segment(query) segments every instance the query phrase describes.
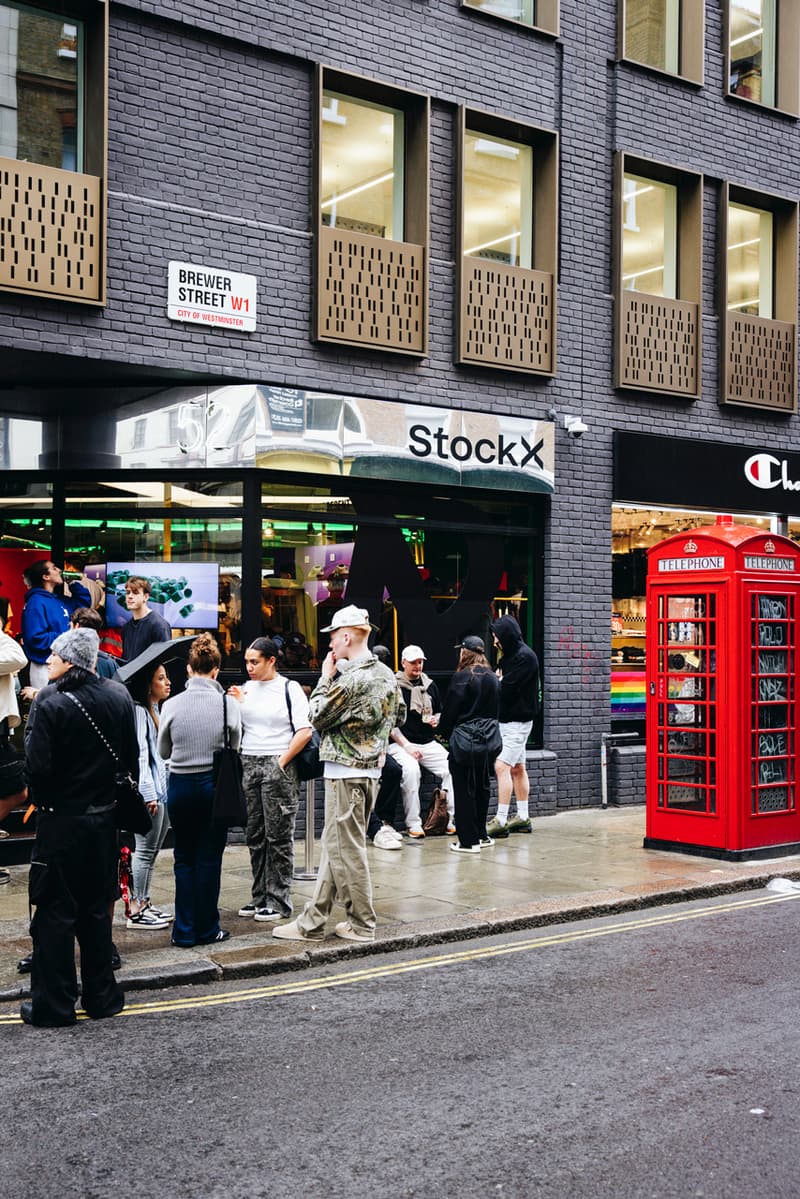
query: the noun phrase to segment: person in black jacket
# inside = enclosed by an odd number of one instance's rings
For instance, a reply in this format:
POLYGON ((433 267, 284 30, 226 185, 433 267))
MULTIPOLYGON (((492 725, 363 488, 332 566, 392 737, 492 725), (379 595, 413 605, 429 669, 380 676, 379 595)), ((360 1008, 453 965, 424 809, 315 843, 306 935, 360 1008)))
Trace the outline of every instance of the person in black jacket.
POLYGON ((502 653, 498 674, 501 680, 499 720, 503 746, 495 764, 498 787, 498 809, 488 831, 493 838, 506 838, 511 833, 531 833, 532 829, 528 811, 529 783, 526 767, 526 746, 539 705, 539 664, 536 654, 524 642, 519 624, 513 616, 503 616, 490 625, 495 645, 502 653), (508 821, 512 791, 516 799, 517 811, 515 819, 508 821))
POLYGON ((490 795, 491 773, 501 743, 498 724, 499 696, 500 686, 485 657, 485 647, 482 638, 470 635, 461 642, 458 667, 450 683, 439 722, 438 735, 449 741, 449 767, 454 790, 456 831, 459 839, 449 847, 453 852, 476 854, 494 844, 487 832, 486 821, 490 795))
POLYGON ((29 899, 35 910, 31 923, 33 950, 30 1000, 20 1006, 23 1022, 44 1028, 75 1024, 78 991, 74 959, 75 938, 79 943, 83 1008, 93 1019, 115 1015, 124 1007, 124 997, 112 971, 111 905, 118 888, 118 853, 115 814, 115 776, 120 771, 138 778, 138 751, 133 704, 125 688, 111 680, 101 680, 94 673, 100 641, 95 630, 79 628, 56 637, 48 662, 50 684, 37 695, 30 712, 25 735, 26 767, 31 796, 39 811, 29 879, 29 899))

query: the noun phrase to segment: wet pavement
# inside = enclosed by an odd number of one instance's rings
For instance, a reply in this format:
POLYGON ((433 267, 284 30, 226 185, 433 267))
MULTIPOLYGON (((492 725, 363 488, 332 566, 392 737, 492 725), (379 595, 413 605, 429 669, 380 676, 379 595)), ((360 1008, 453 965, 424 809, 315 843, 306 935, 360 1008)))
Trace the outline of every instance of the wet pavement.
MULTIPOLYGON (((238 908, 250 900, 249 852, 242 846, 230 846, 225 850, 220 906, 222 927, 231 931, 231 938, 217 947, 177 948, 170 945, 169 930, 127 930, 121 903, 115 917, 114 938, 124 962, 118 978, 129 990, 296 970, 336 958, 456 940, 583 917, 759 887, 775 876, 800 878, 800 856, 745 863, 731 863, 689 855, 644 849, 645 806, 576 810, 534 820, 532 835, 515 834, 472 857, 449 852, 450 837, 427 838, 420 843, 405 839, 400 852, 368 848, 379 927, 374 944, 350 944, 331 936, 319 944, 280 942, 271 936, 273 925, 237 916, 238 908)), ((0 888, 0 1001, 27 993, 27 978, 16 973, 17 960, 29 952, 27 889, 27 866, 11 866, 11 882, 0 888)), ((174 899, 171 850, 158 856, 151 899, 156 906, 169 909, 174 899)), ((314 882, 297 880, 292 891, 296 912, 313 891, 314 882)), ((304 844, 296 845, 296 870, 304 868, 304 844)), ((330 931, 344 913, 335 908, 329 924, 330 931)))

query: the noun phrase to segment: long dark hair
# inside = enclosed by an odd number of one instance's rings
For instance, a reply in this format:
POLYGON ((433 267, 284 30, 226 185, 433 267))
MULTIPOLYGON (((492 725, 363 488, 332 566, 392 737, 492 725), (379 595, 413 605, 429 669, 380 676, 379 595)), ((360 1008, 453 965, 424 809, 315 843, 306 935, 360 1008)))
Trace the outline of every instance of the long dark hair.
POLYGON ((148 710, 150 703, 150 691, 153 679, 155 675, 161 667, 163 663, 155 663, 149 668, 141 670, 126 683, 127 689, 133 700, 148 710))
POLYGON ((58 691, 70 691, 78 689, 86 683, 93 680, 97 680, 96 674, 73 664, 72 667, 57 679, 53 684, 58 691))
POLYGON ((462 648, 460 654, 457 671, 468 670, 473 671, 476 667, 489 668, 489 663, 484 653, 478 651, 462 648))

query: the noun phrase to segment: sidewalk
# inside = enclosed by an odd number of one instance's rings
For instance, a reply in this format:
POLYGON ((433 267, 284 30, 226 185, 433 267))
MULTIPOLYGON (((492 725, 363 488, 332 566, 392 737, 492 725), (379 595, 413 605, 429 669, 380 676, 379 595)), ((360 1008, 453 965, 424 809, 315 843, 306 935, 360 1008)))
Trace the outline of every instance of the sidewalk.
MULTIPOLYGON (((759 888, 776 875, 800 878, 800 856, 740 864, 643 849, 645 807, 578 810, 535 820, 533 836, 513 835, 473 858, 449 853, 450 837, 429 838, 420 843, 406 841, 400 853, 369 848, 378 924, 376 943, 352 945, 332 936, 318 946, 272 939, 272 925, 238 917, 238 908, 250 898, 249 856, 245 847, 229 847, 224 854, 220 924, 232 932, 231 939, 217 948, 175 949, 169 943, 169 931, 128 931, 118 904, 113 935, 124 963, 118 976, 126 989, 143 989, 296 970, 340 958, 448 941, 741 890, 759 888)), ((28 993, 28 978, 16 973, 16 960, 29 952, 26 866, 13 866, 11 883, 0 887, 0 1002, 28 993)), ((172 852, 161 853, 154 878, 153 901, 157 906, 172 907, 172 852)), ((313 882, 297 881, 292 894, 297 911, 313 890, 313 882)), ((303 842, 296 846, 296 868, 303 868, 303 842)), ((343 917, 337 909, 329 927, 343 917)))

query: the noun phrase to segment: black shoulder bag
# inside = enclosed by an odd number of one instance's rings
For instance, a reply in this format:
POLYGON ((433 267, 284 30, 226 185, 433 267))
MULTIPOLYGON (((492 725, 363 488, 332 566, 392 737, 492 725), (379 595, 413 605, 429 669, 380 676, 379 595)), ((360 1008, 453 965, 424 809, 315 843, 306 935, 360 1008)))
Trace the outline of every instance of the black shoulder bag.
POLYGON ((83 705, 71 691, 63 692, 81 711, 113 759, 117 767, 114 784, 115 812, 116 824, 119 829, 136 834, 145 835, 151 830, 152 820, 144 799, 135 781, 130 773, 122 770, 120 760, 105 736, 83 705))
MULTIPOLYGON (((321 777, 324 769, 324 764, 319 758, 320 740, 318 732, 313 729, 311 738, 307 744, 292 760, 296 765, 298 777, 301 781, 307 781, 321 777)), ((286 679, 285 686, 285 700, 291 729, 293 737, 296 731, 293 722, 290 695, 289 691, 290 681, 286 679)))
POLYGON ((223 692, 223 746, 213 753, 213 763, 214 795, 212 809, 212 821, 227 828, 245 828, 247 823, 247 810, 242 781, 243 775, 243 766, 239 752, 232 747, 227 719, 227 697, 223 692))

